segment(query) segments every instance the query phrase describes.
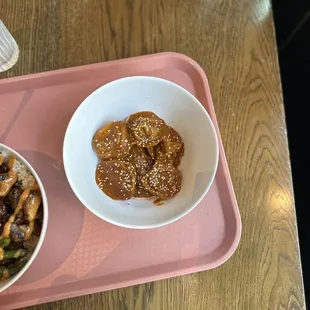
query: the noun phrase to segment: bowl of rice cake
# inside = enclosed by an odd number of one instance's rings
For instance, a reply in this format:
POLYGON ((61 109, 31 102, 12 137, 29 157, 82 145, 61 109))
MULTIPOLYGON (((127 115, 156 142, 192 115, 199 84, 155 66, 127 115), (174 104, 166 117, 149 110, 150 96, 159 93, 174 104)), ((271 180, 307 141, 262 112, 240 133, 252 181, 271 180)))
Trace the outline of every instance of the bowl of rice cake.
POLYGON ((87 97, 76 110, 70 121, 65 136, 63 148, 63 157, 66 176, 73 191, 86 208, 99 217, 108 222, 123 227, 140 229, 155 228, 174 222, 193 210, 207 193, 214 179, 218 162, 218 145, 217 136, 211 119, 201 103, 185 89, 169 81, 153 77, 128 77, 111 82, 101 87, 87 97))

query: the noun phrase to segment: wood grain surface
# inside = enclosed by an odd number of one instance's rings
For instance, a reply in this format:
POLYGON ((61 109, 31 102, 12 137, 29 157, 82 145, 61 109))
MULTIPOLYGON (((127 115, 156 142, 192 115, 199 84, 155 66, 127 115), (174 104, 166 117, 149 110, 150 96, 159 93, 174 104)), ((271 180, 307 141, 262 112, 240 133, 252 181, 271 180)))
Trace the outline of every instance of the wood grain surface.
POLYGON ((9 72, 0 74, 2 78, 103 61, 164 51, 174 51, 186 54, 196 60, 204 69, 208 76, 223 141, 243 222, 243 233, 239 248, 230 260, 220 267, 214 270, 98 294, 31 307, 26 309, 110 309, 114 310, 141 309, 145 310, 256 309, 305 309, 303 287, 288 148, 271 4, 269 0, 0 0, 0 16, 20 46, 20 60, 9 72))

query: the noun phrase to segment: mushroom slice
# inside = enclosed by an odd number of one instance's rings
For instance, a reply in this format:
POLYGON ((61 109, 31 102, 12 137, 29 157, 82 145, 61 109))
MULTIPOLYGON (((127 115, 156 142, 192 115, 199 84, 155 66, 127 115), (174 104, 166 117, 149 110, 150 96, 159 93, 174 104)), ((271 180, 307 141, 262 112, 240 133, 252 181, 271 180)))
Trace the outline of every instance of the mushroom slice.
POLYGON ((21 195, 17 206, 14 212, 10 217, 4 226, 2 235, 5 237, 9 237, 11 235, 12 237, 16 236, 16 240, 27 240, 31 235, 33 231, 35 217, 42 200, 41 193, 38 185, 36 184, 23 191, 22 195, 21 195), (17 216, 22 212, 24 219, 28 224, 23 224, 19 226, 15 223, 17 216))
POLYGON ((0 197, 5 197, 10 191, 10 190, 17 180, 17 174, 12 170, 11 169, 8 173, 4 173, 0 174, 0 197))
POLYGON ((9 218, 12 211, 10 206, 6 203, 4 198, 2 197, 0 197, 0 221, 6 222, 8 218, 9 218))
POLYGON ((41 203, 42 199, 41 193, 38 185, 36 184, 35 184, 24 191, 21 196, 18 204, 22 204, 23 211, 25 216, 25 219, 29 222, 33 222, 35 218, 36 214, 41 203))
POLYGON ((14 185, 11 189, 9 193, 6 198, 9 203, 10 207, 14 210, 15 210, 17 206, 22 193, 23 193, 23 189, 22 191, 21 187, 14 185))
POLYGON ((21 225, 20 227, 25 233, 25 240, 27 240, 31 235, 33 231, 34 227, 34 221, 38 210, 41 204, 42 198, 39 186, 35 184, 24 191, 20 198, 19 203, 20 204, 21 203, 22 205, 23 213, 26 221, 28 221, 28 225, 21 225), (26 227, 24 230, 22 226, 26 227))

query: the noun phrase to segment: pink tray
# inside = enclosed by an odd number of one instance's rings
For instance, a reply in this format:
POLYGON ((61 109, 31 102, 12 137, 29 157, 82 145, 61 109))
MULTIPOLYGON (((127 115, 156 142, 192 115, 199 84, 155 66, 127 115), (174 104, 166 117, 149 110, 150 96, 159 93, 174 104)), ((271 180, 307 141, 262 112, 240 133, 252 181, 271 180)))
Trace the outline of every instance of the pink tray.
POLYGON ((48 197, 50 214, 47 234, 43 245, 33 264, 19 281, 0 295, 0 309, 9 309, 47 302, 136 284, 214 268, 225 262, 234 252, 240 239, 241 231, 241 221, 222 144, 219 133, 207 79, 202 69, 191 59, 183 55, 172 53, 162 53, 152 55, 84 66, 19 77, 0 81, 0 141, 17 150, 33 165, 44 183, 48 197), (62 164, 62 144, 65 131, 72 114, 83 100, 93 91, 108 82, 124 76, 145 75, 165 78, 181 85, 197 97, 209 113, 216 127, 220 143, 219 165, 215 180, 209 192, 197 208, 180 220, 165 227, 149 230, 131 230, 110 225, 93 215, 81 205, 71 190, 65 176, 62 164))

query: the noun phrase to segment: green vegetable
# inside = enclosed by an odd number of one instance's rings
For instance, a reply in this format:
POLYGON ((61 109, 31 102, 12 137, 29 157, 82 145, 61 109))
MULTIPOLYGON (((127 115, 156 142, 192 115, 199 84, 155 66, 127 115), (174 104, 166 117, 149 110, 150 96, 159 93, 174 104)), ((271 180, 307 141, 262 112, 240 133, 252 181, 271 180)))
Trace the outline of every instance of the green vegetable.
POLYGON ((12 250, 4 251, 3 259, 17 258, 22 257, 26 255, 27 255, 28 251, 29 250, 23 249, 18 249, 16 250, 12 250))
POLYGON ((9 238, 5 237, 0 237, 0 248, 4 248, 8 246, 9 245, 11 240, 9 238))
POLYGON ((9 265, 7 268, 3 266, 0 266, 0 280, 4 280, 14 275, 20 271, 24 266, 26 263, 26 261, 23 262, 9 265))
POLYGON ((9 276, 12 276, 19 272, 25 265, 26 263, 26 261, 19 263, 10 265, 8 268, 9 276))

